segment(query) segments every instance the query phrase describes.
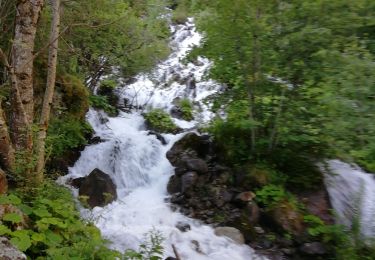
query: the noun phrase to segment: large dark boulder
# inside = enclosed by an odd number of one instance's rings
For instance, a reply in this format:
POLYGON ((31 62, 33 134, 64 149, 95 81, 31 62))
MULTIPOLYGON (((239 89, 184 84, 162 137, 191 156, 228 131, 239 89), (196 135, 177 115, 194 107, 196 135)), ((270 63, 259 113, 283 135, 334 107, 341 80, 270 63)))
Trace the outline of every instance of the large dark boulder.
POLYGON ((83 181, 81 180, 81 184, 79 188, 79 196, 84 199, 91 208, 98 206, 102 207, 108 204, 117 199, 116 187, 109 175, 98 169, 94 169, 83 181))
POLYGON ((192 157, 197 157, 204 158, 210 151, 210 141, 208 136, 199 136, 194 133, 187 133, 183 138, 176 142, 173 146, 167 153, 167 157, 173 166, 178 166, 179 162, 181 162, 182 155, 188 154, 192 157))

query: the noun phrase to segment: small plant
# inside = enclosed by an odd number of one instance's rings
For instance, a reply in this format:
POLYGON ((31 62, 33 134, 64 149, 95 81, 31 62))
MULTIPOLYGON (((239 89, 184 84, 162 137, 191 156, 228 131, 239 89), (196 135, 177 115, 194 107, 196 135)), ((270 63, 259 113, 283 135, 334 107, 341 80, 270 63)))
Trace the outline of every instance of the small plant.
POLYGON ((89 97, 90 105, 93 107, 98 109, 102 109, 105 112, 110 116, 116 116, 117 114, 117 109, 113 106, 110 104, 109 104, 107 96, 92 95, 89 97))
POLYGON ((190 121, 194 119, 193 114, 193 106, 189 99, 183 99, 179 101, 179 106, 182 112, 182 118, 187 121, 190 121))
POLYGON ((288 195, 284 188, 280 186, 274 185, 270 184, 272 185, 267 185, 262 188, 262 189, 257 191, 256 194, 256 200, 267 207, 271 207, 278 203, 279 202, 285 199, 287 199, 288 195))
POLYGON ((0 197, 0 204, 12 205, 22 211, 23 215, 15 213, 3 215, 0 224, 0 236, 5 236, 9 238, 12 243, 32 259, 115 259, 122 256, 119 252, 111 250, 106 247, 106 242, 101 238, 100 231, 90 223, 86 223, 80 219, 78 211, 75 208, 75 203, 70 192, 65 188, 58 186, 52 182, 46 182, 43 186, 35 190, 35 195, 31 199, 29 194, 22 193, 5 195, 0 197), (28 218, 28 227, 24 229, 15 228, 15 224, 20 223, 24 218, 28 218))
POLYGON ((160 132, 174 133, 178 131, 178 127, 175 125, 170 116, 170 115, 161 109, 154 109, 144 115, 144 117, 149 128, 155 131, 160 132))

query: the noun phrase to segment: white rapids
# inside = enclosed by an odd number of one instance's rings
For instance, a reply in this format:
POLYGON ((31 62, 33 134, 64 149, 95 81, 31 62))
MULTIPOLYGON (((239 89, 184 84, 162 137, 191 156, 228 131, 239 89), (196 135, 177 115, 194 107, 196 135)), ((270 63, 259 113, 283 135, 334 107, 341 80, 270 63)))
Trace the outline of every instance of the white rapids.
POLYGON ((325 182, 329 195, 332 206, 337 216, 337 222, 351 228, 352 225, 357 222, 360 226, 360 233, 365 238, 375 238, 375 175, 365 172, 357 166, 346 163, 339 160, 331 160, 327 162, 327 168, 322 170, 325 172, 325 182))
MULTIPOLYGON (((94 129, 96 135, 105 141, 101 143, 87 146, 74 166, 70 170, 68 175, 63 177, 60 181, 65 183, 68 179, 86 176, 94 169, 98 168, 111 176, 117 186, 118 200, 103 208, 97 207, 92 210, 81 209, 82 216, 93 221, 100 230, 105 238, 111 241, 111 247, 121 251, 128 249, 137 249, 144 241, 144 235, 154 229, 160 231, 165 239, 163 243, 165 257, 173 255, 172 243, 176 248, 182 260, 189 260, 214 259, 221 260, 266 259, 255 254, 253 249, 245 245, 239 245, 228 238, 215 236, 213 228, 198 221, 187 217, 177 211, 173 211, 167 201, 168 195, 166 188, 168 181, 174 170, 165 155, 175 142, 180 139, 183 135, 162 134, 169 144, 163 146, 154 135, 149 135, 144 124, 144 119, 139 110, 128 113, 120 112, 118 117, 109 118, 105 113, 91 109, 87 115, 87 119, 94 129), (192 230, 183 233, 175 227, 178 222, 189 223, 192 230), (199 242, 199 250, 196 249, 199 242)), ((209 110, 210 103, 204 102, 205 98, 220 91, 221 86, 210 80, 204 80, 204 74, 210 66, 209 60, 201 58, 195 63, 182 64, 181 59, 185 57, 193 45, 199 44, 201 37, 196 31, 193 20, 189 19, 187 23, 183 25, 171 26, 172 33, 171 46, 173 51, 169 58, 158 66, 153 73, 138 75, 135 82, 118 90, 119 98, 125 98, 134 105, 141 106, 146 110, 151 107, 164 109, 169 112, 175 97, 188 98, 194 103, 196 109, 195 120, 189 122, 175 119, 176 124, 185 129, 194 128, 197 124, 208 121, 213 115, 209 110)))

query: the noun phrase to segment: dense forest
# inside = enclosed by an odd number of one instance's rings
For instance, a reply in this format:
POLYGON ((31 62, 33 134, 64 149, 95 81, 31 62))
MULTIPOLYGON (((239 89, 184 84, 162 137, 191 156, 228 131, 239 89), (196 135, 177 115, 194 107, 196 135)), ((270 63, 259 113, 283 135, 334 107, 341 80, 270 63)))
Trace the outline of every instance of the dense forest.
MULTIPOLYGON (((198 64, 203 57, 210 61, 210 68, 203 78, 214 80, 222 89, 203 99, 214 116, 207 122, 197 124, 193 131, 209 137, 210 147, 203 156, 199 148, 193 160, 202 164, 195 171, 213 172, 210 178, 198 178, 185 194, 186 201, 175 203, 182 208, 194 208, 189 199, 213 197, 209 189, 228 189, 232 193, 250 195, 249 201, 235 196, 225 209, 221 206, 202 206, 205 211, 215 211, 214 216, 208 219, 196 212, 195 217, 209 224, 235 227, 243 233, 247 244, 272 259, 375 259, 374 238, 362 238, 359 213, 349 227, 335 224, 333 208, 328 205, 324 217, 309 210, 309 205, 303 198, 322 191, 327 197, 322 170, 326 160, 335 159, 357 164, 367 172, 375 172, 375 0, 268 0, 50 0, 0 0, 0 195, 0 241, 25 253, 28 259, 164 259, 163 234, 151 229, 146 242, 136 250, 113 250, 92 221, 81 218, 76 201, 70 190, 57 184, 56 179, 67 174, 87 145, 96 143, 94 127, 85 119, 89 109, 101 111, 109 118, 125 113, 137 113, 142 115, 151 134, 167 143, 171 134, 190 132, 173 121, 173 113, 161 107, 137 107, 126 103, 118 90, 134 83, 137 75, 148 73, 174 52, 170 43, 174 28, 192 27, 192 20, 201 38, 199 46, 194 46, 186 57, 180 59, 181 64, 198 64), (215 183, 220 164, 230 175, 223 181, 215 183), (255 209, 260 212, 260 219, 248 221, 255 209), (239 220, 229 216, 239 208, 242 214, 239 220), (272 250, 283 252, 283 258, 273 258, 272 250), (313 244, 319 249, 300 249, 313 244)), ((196 147, 197 139, 189 133, 176 143, 166 155, 176 170, 181 168, 180 157, 193 155, 178 150, 196 147)), ((179 120, 192 121, 204 110, 188 98, 176 100, 174 114, 179 113, 179 120)), ((173 81, 181 82, 190 88, 199 88, 198 82, 174 78, 160 88, 173 87, 173 81)), ((172 243, 174 255, 168 259, 184 259, 172 243)), ((168 192, 177 178, 172 176, 168 184, 168 192)), ((25 259, 19 251, 13 259, 25 259)), ((81 204, 87 207, 85 199, 80 198, 81 204)))

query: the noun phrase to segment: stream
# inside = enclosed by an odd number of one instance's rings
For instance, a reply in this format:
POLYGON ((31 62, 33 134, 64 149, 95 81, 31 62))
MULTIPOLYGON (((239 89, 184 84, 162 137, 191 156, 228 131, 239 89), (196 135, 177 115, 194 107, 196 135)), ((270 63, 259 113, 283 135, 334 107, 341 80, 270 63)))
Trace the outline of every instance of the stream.
MULTIPOLYGON (((98 168, 111 176, 117 188, 118 199, 105 207, 96 207, 92 210, 81 209, 82 216, 94 222, 101 231, 103 236, 111 242, 111 247, 120 251, 131 249, 137 250, 140 244, 144 243, 146 234, 153 230, 161 232, 163 239, 164 257, 174 256, 172 244, 176 247, 181 259, 187 260, 214 259, 220 260, 227 259, 235 260, 248 259, 264 259, 264 257, 257 256, 250 247, 238 244, 228 238, 216 236, 213 228, 198 221, 187 217, 172 209, 168 200, 169 196, 166 189, 169 178, 174 174, 174 169, 166 158, 166 153, 184 134, 162 134, 168 145, 164 145, 153 135, 149 135, 142 115, 142 111, 122 112, 116 117, 108 117, 104 112, 91 109, 87 115, 87 119, 95 131, 95 135, 101 138, 104 142, 87 146, 74 166, 69 170, 69 174, 63 177, 62 182, 74 178, 87 176, 93 169, 98 168), (183 233, 175 227, 179 222, 191 225, 191 230, 183 233)), ((191 132, 196 126, 209 121, 213 115, 209 110, 210 106, 209 102, 205 102, 205 98, 221 91, 222 87, 213 81, 203 78, 211 64, 207 59, 200 58, 194 63, 183 64, 182 60, 193 46, 199 44, 201 37, 196 31, 193 20, 189 19, 185 25, 171 25, 172 36, 170 43, 172 51, 168 59, 159 64, 152 73, 138 75, 133 83, 116 89, 121 100, 136 107, 148 108, 160 108, 169 112, 176 98, 188 98, 194 105, 196 111, 194 115, 195 119, 189 122, 177 119, 173 119, 178 126, 191 132)), ((77 195, 78 191, 72 190, 77 195)))
MULTIPOLYGON (((172 36, 170 42, 172 53, 150 73, 138 75, 131 84, 120 84, 116 91, 124 107, 132 105, 131 113, 120 112, 117 117, 108 117, 104 112, 90 109, 86 117, 96 134, 103 142, 87 146, 76 163, 60 181, 65 184, 69 179, 87 176, 93 170, 97 168, 110 175, 117 188, 118 199, 105 207, 96 207, 92 210, 81 208, 82 217, 94 222, 101 231, 103 236, 111 242, 111 247, 120 251, 128 249, 138 250, 139 246, 144 243, 146 234, 153 230, 160 232, 163 238, 164 257, 174 256, 172 245, 176 248, 182 260, 216 259, 220 260, 265 259, 264 257, 256 255, 253 249, 245 245, 240 245, 225 237, 216 236, 212 227, 185 216, 173 209, 168 200, 169 196, 166 189, 169 178, 174 174, 174 169, 166 158, 166 153, 184 134, 208 122, 215 115, 210 112, 210 103, 207 98, 222 91, 224 87, 209 79, 205 79, 205 75, 211 65, 210 61, 200 57, 193 63, 182 62, 190 49, 200 43, 201 37, 196 30, 193 20, 189 19, 185 25, 171 25, 172 36), (149 135, 142 113, 152 108, 160 108, 170 113, 177 99, 189 99, 194 105, 194 120, 189 122, 174 118, 174 123, 186 131, 180 134, 162 134, 168 144, 164 145, 153 135, 149 135), (176 226, 180 223, 189 224, 192 230, 181 232, 176 226)), ((325 182, 333 208, 337 214, 337 222, 351 227, 356 215, 361 225, 360 232, 365 237, 375 237, 374 217, 375 209, 375 181, 374 176, 339 160, 329 160, 325 168, 325 182)), ((78 191, 72 188, 74 193, 78 196, 78 191)))

